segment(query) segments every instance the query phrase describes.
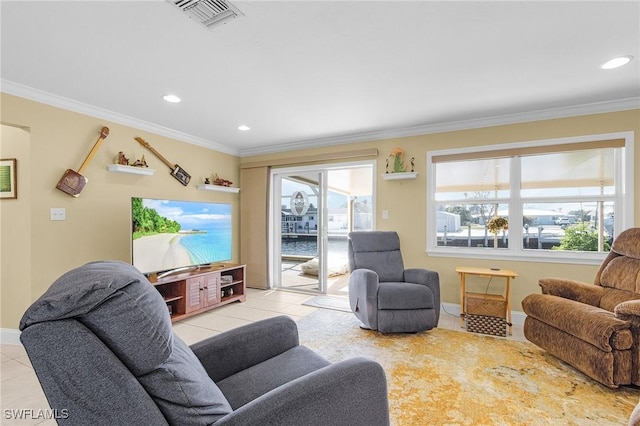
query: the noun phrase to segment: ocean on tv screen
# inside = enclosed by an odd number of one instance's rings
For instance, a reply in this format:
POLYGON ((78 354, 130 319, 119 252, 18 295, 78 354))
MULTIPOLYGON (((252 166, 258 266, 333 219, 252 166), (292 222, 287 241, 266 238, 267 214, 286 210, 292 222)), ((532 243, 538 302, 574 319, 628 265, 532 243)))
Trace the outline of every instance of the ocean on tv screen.
POLYGON ((135 207, 135 198, 132 204, 134 229, 144 227, 147 232, 133 238, 133 264, 144 273, 157 272, 196 265, 227 261, 232 258, 232 219, 231 204, 219 203, 150 199, 140 199, 142 203, 141 211, 135 207), (148 229, 154 227, 153 222, 164 222, 162 221, 177 222, 179 226, 169 232, 160 232, 148 229))

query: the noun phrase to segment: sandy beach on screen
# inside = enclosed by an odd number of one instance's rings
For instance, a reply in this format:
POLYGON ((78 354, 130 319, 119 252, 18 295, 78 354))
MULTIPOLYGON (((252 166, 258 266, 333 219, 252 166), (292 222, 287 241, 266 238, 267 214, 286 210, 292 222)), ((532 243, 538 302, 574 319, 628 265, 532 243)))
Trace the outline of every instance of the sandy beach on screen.
POLYGON ((133 251, 136 267, 144 272, 148 272, 155 271, 159 269, 169 269, 191 264, 189 254, 180 243, 180 240, 183 236, 179 234, 159 234, 157 235, 147 236, 133 240, 133 251))

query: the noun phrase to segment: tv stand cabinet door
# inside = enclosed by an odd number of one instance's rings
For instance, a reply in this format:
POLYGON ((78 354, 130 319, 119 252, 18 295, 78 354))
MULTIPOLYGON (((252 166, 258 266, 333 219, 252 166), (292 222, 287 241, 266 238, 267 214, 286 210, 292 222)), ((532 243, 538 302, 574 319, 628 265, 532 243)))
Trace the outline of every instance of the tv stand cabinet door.
POLYGON ((202 293, 204 292, 204 277, 195 277, 186 279, 186 306, 185 313, 190 313, 202 309, 204 306, 204 298, 202 293))
POLYGON ((221 274, 218 272, 214 272, 216 273, 211 273, 204 276, 205 282, 205 295, 206 299, 204 302, 205 306, 209 307, 220 303, 220 278, 221 274))

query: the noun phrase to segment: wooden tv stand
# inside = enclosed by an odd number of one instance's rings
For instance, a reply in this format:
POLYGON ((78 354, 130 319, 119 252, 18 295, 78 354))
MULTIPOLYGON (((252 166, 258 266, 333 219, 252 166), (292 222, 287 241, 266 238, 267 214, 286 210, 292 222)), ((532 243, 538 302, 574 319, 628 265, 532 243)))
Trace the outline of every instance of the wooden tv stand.
POLYGON ((246 265, 239 265, 225 264, 188 272, 178 273, 155 280, 154 277, 150 277, 151 284, 158 290, 165 300, 173 322, 178 321, 214 308, 238 301, 242 302, 246 301, 246 286, 245 282, 246 272, 246 265))

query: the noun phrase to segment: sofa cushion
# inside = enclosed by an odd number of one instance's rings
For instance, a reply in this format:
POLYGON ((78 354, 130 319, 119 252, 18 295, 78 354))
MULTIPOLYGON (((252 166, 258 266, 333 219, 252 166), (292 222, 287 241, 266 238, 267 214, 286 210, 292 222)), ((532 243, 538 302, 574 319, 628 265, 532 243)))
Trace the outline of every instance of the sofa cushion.
POLYGON ((623 256, 619 256, 612 259, 608 262, 601 272, 600 279, 600 285, 604 287, 609 287, 634 293, 640 293, 640 259, 623 256))
POLYGON ((329 365, 329 362, 304 346, 297 346, 281 354, 239 372, 217 383, 220 388, 230 403, 234 410, 272 390, 295 379, 329 365))
POLYGON ((614 312, 617 307, 622 303, 631 301, 636 300, 640 300, 640 293, 638 293, 606 287, 599 287, 604 290, 603 295, 600 301, 600 307, 609 311, 614 312))
POLYGON ((430 288, 425 285, 401 282, 379 282, 377 301, 379 310, 402 310, 425 309, 432 309, 435 307, 433 294, 430 288))
POLYGON ((399 251, 386 251, 384 252, 377 252, 355 253, 354 255, 356 262, 358 268, 367 269, 377 272, 380 282, 397 281, 403 281, 403 271, 401 256, 399 251))
POLYGON ((44 294, 32 304, 23 316, 20 325, 21 330, 34 323, 70 318, 76 318, 99 337, 135 375, 147 373, 166 360, 171 352, 173 335, 170 318, 165 304, 158 292, 138 270, 128 263, 114 261, 101 261, 89 263, 66 273, 56 280, 44 294))
POLYGON ((185 426, 209 425, 231 412, 231 406, 216 384, 210 378, 202 365, 193 352, 179 337, 175 336, 173 340, 173 350, 168 359, 151 372, 137 378, 154 400, 170 424, 185 426))

